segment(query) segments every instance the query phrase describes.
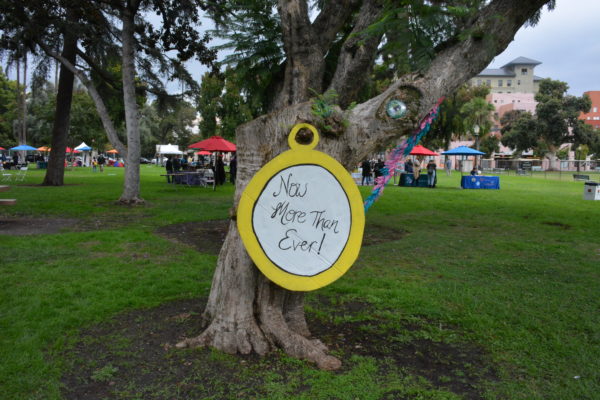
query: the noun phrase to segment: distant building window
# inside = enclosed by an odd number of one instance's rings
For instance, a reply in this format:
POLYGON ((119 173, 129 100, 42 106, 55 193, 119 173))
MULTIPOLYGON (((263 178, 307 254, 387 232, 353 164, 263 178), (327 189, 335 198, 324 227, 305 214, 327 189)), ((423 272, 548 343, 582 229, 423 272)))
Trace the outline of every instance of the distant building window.
POLYGON ((598 108, 597 107, 593 107, 593 112, 598 112, 598 108))
POLYGON ((497 103, 497 100, 494 100, 494 103, 497 103))
POLYGON ((521 81, 519 80, 517 80, 517 85, 521 85, 521 81))
POLYGON ((503 80, 498 80, 498 87, 502 87, 503 85, 503 80))
POLYGON ((588 115, 587 120, 591 120, 591 116, 590 118, 588 115))
POLYGON ((512 80, 507 80, 507 87, 511 87, 512 85, 512 80))
POLYGON ((526 68, 522 68, 521 70, 521 74, 523 75, 527 75, 528 73, 528 69, 526 68))
POLYGON ((486 81, 487 85, 491 87, 491 80, 488 80, 486 81))
POLYGON ((600 120, 600 117, 593 117, 593 120, 600 120))
POLYGON ((481 86, 482 85, 482 81, 483 80, 479 79, 477 81, 477 86, 481 86))

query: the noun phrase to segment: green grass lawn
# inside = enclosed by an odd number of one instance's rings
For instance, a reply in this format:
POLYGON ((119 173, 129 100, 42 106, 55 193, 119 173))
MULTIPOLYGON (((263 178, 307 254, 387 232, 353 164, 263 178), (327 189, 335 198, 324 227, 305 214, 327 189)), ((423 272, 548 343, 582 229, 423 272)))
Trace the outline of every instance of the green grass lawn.
MULTIPOLYGON (((367 214, 367 228, 385 235, 385 228, 405 231, 403 236, 364 247, 356 264, 341 280, 308 296, 308 313, 312 319, 329 321, 341 330, 348 328, 384 337, 395 350, 397 344, 424 341, 455 347, 467 343, 481 350, 496 372, 477 381, 478 393, 489 399, 595 399, 600 389, 600 202, 582 200, 583 183, 537 177, 501 176, 501 190, 460 190, 458 173, 450 177, 440 174, 438 189, 389 187, 367 214), (361 304, 362 310, 347 311, 352 303, 361 304)), ((0 197, 18 199, 17 205, 0 209, 0 221, 16 218, 59 218, 78 221, 58 233, 27 236, 0 235, 0 399, 61 399, 61 377, 71 364, 68 353, 79 332, 127 311, 154 307, 175 300, 207 297, 217 257, 158 236, 154 231, 164 225, 227 218, 233 192, 232 185, 212 189, 166 185, 160 168, 143 164, 141 189, 146 206, 131 208, 114 204, 122 191, 123 169, 107 168, 103 174, 80 168, 66 172, 64 187, 37 187, 45 172, 31 169, 24 183, 18 183, 0 197)), ((341 353, 345 368, 334 373, 315 370, 311 365, 281 356, 242 364, 236 358, 209 351, 211 362, 219 363, 247 385, 240 385, 231 396, 245 398, 368 399, 391 398, 422 399, 458 399, 464 397, 435 384, 431 380, 363 348, 355 354, 341 353)), ((230 398, 223 389, 229 382, 212 377, 213 395, 198 398, 230 398)), ((179 398, 165 386, 162 390, 138 398, 179 398)), ((137 398, 124 390, 116 398, 137 398)), ((365 198, 369 188, 360 187, 365 198)))

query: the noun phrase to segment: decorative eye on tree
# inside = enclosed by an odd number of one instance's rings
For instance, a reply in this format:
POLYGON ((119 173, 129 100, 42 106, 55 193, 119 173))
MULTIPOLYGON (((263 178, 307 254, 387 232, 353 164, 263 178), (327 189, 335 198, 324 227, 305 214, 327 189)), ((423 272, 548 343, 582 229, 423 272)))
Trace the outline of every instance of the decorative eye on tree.
POLYGON ((386 111, 388 116, 393 119, 398 119, 406 115, 407 111, 407 107, 404 102, 399 100, 393 99, 388 102, 386 107, 386 111))

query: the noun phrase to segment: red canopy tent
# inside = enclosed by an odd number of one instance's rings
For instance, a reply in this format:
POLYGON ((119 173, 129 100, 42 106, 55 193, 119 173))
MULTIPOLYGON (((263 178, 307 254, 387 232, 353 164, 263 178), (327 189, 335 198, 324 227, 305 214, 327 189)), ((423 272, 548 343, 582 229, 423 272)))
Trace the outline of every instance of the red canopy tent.
POLYGON ((418 145, 413 148, 413 150, 408 154, 413 155, 432 156, 438 156, 439 154, 432 151, 428 149, 421 145, 418 145))
POLYGON ((209 151, 202 150, 195 153, 197 155, 209 155, 213 154, 209 151))
POLYGON ((187 148, 204 150, 214 152, 214 151, 223 152, 236 152, 236 145, 219 136, 212 136, 212 137, 190 145, 187 148))
POLYGON ((7 150, 5 148, 1 147, 0 146, 0 150, 7 150))

